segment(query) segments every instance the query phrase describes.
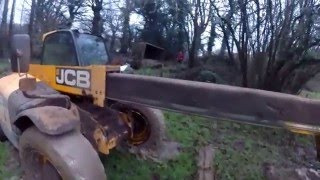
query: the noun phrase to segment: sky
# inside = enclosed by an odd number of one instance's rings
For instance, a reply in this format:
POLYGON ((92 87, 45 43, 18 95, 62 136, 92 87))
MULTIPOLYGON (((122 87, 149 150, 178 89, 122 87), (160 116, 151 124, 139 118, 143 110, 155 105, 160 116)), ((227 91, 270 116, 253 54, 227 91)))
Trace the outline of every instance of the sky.
MULTIPOLYGON (((16 7, 14 21, 15 23, 20 24, 22 19, 22 23, 23 22, 27 21, 23 15, 23 10, 24 12, 29 10, 30 8, 30 0, 15 0, 17 1, 16 3, 16 7)), ((9 0, 11 1, 13 0, 9 0)))
MULTIPOLYGON (((22 19, 23 19, 22 13, 21 13, 24 8, 25 10, 27 6, 30 6, 24 1, 28 1, 26 0, 16 0, 16 5, 14 17, 14 21, 16 24, 20 24, 21 20, 22 19)), ((9 4, 8 15, 8 22, 11 14, 11 12, 12 2, 14 1, 10 0, 9 0, 9 4)), ((0 0, 0 15, 2 15, 3 5, 4 7, 4 1, 2 0, 0 0)))

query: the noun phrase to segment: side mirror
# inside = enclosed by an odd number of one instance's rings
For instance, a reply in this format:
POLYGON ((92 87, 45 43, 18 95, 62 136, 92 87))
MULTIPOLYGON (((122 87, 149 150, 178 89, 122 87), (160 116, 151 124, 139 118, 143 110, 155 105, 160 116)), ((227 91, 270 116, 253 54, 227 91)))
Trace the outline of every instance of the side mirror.
POLYGON ((31 60, 30 36, 27 34, 14 34, 11 40, 11 68, 13 72, 23 73, 27 73, 29 70, 30 58, 31 60))
MULTIPOLYGON (((26 73, 29 71, 29 67, 31 56, 31 50, 30 45, 31 41, 30 40, 30 36, 27 34, 14 34, 11 40, 11 68, 13 72, 22 73, 26 73)), ((19 89, 22 91, 30 91, 35 89, 36 87, 36 79, 31 77, 32 78, 28 78, 27 73, 26 76, 27 77, 19 79, 19 89)))

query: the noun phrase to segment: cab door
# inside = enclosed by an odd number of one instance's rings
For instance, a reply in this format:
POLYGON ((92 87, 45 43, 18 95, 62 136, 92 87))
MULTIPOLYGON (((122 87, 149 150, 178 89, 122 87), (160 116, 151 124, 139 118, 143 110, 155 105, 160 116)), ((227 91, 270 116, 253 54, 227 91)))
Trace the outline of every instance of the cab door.
POLYGON ((46 65, 65 66, 79 66, 79 58, 76 52, 76 48, 72 34, 70 31, 58 31, 53 33, 46 36, 43 42, 42 56, 41 61, 41 65, 46 65))

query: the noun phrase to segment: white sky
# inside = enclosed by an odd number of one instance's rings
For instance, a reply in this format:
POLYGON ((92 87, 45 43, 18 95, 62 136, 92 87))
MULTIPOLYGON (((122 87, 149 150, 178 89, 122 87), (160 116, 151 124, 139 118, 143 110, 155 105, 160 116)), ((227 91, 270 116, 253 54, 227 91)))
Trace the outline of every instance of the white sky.
MULTIPOLYGON (((14 17, 14 23, 19 24, 20 24, 21 20, 21 19, 25 18, 22 16, 21 18, 22 13, 21 13, 23 9, 25 9, 26 6, 28 6, 27 3, 25 3, 23 2, 28 0, 16 0, 16 5, 14 17), (24 8, 23 6, 24 4, 24 8)), ((11 13, 11 9, 13 0, 9 0, 9 6, 7 20, 9 23, 11 13)), ((1 4, 0 2, 0 16, 2 16, 2 12, 4 4, 4 0, 0 0, 1 4)), ((2 20, 2 17, 1 18, 2 20)))

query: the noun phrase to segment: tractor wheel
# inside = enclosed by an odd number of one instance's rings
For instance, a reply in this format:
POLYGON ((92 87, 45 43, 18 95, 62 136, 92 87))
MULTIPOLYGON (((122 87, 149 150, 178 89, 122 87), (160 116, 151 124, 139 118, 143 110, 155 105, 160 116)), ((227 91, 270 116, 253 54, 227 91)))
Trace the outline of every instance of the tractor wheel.
POLYGON ((86 139, 79 133, 75 131, 69 132, 62 135, 53 136, 47 135, 42 133, 34 127, 31 127, 24 131, 20 139, 19 146, 19 150, 22 167, 24 169, 27 180, 40 180, 44 179, 57 180, 63 179, 74 180, 78 179, 89 180, 106 180, 106 176, 104 168, 97 153, 86 139))
POLYGON ((165 135, 165 123, 163 114, 161 110, 141 106, 117 103, 111 105, 111 108, 119 111, 126 114, 129 118, 131 122, 132 128, 132 137, 128 139, 126 145, 129 145, 138 151, 145 151, 145 150, 149 151, 156 152, 161 148, 165 135))

